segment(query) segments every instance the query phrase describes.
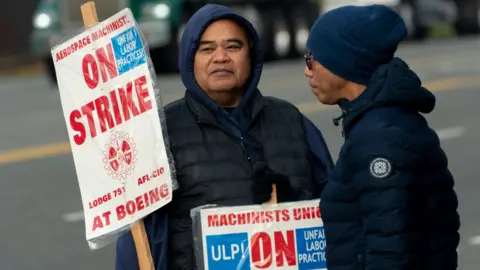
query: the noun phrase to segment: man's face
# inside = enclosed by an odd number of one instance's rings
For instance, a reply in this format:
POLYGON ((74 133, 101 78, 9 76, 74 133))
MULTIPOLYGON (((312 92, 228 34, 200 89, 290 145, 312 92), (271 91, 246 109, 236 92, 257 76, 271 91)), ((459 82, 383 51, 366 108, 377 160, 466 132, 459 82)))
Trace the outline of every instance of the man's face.
POLYGON ((346 87, 347 81, 339 77, 332 73, 317 61, 313 58, 311 54, 307 54, 306 57, 307 64, 304 71, 304 75, 306 76, 309 81, 312 93, 316 96, 319 101, 324 104, 331 105, 337 104, 341 96, 341 92, 346 87))
POLYGON ((237 89, 241 89, 248 79, 251 70, 248 40, 245 30, 236 23, 230 20, 219 20, 212 23, 206 30, 201 37, 199 46, 195 55, 194 64, 194 75, 197 83, 208 95, 222 92, 228 92, 237 89))

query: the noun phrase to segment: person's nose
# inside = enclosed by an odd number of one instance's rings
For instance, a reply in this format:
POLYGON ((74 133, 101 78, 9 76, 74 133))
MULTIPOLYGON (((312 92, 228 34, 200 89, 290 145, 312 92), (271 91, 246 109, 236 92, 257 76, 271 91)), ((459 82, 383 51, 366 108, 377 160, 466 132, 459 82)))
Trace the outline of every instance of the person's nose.
POLYGON ((223 48, 218 48, 214 53, 213 61, 216 63, 225 63, 231 60, 230 59, 230 58, 227 51, 223 48))
POLYGON ((305 66, 304 73, 305 77, 310 78, 308 79, 312 78, 313 75, 312 70, 309 69, 308 66, 305 66))

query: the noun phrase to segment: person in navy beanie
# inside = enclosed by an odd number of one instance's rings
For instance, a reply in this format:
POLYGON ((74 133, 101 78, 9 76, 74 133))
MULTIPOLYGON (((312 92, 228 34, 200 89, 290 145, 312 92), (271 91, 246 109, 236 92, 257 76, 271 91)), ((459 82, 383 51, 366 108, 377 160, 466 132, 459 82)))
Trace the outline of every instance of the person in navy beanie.
POLYGON ((454 179, 449 169, 446 155, 440 145, 439 138, 422 115, 433 111, 436 101, 435 96, 423 86, 419 78, 404 61, 394 55, 400 42, 406 37, 407 31, 404 21, 394 10, 382 5, 344 6, 330 11, 318 18, 312 28, 307 42, 306 67, 304 72, 313 93, 322 104, 339 105, 342 115, 332 120, 336 126, 341 125, 345 140, 335 167, 323 191, 320 206, 326 234, 326 261, 329 270, 363 269, 370 270, 457 270, 460 220, 457 209, 458 201, 454 186, 454 179))

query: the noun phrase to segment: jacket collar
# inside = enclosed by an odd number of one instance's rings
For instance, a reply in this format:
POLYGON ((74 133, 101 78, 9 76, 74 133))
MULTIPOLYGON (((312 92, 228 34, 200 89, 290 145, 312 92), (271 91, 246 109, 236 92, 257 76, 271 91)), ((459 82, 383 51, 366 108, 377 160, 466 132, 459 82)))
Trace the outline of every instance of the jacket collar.
POLYGON ((368 99, 364 98, 359 98, 352 101, 349 101, 345 99, 340 100, 338 104, 341 109, 342 113, 339 117, 333 118, 333 122, 335 126, 339 126, 340 120, 342 123, 342 137, 348 137, 348 135, 355 122, 359 120, 364 113, 370 108, 372 104, 368 99))
MULTIPOLYGON (((234 122, 236 122, 230 117, 232 116, 220 107, 214 112, 210 110, 205 106, 201 103, 196 100, 187 90, 185 96, 186 103, 190 107, 198 122, 208 124, 219 126, 224 126, 220 124, 225 122, 223 121, 229 119, 234 122)), ((249 125, 252 123, 267 104, 261 93, 257 90, 251 102, 250 110, 246 114, 252 116, 248 119, 249 125)))

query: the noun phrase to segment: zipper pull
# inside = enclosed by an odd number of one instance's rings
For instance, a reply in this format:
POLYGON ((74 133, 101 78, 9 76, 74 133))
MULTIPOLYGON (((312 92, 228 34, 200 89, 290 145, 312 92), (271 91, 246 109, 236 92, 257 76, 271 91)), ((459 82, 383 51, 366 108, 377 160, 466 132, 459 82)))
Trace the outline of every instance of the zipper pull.
POLYGON ((346 110, 342 110, 342 114, 338 117, 336 117, 332 119, 333 123, 335 126, 339 126, 340 120, 341 120, 346 116, 347 112, 346 110))

